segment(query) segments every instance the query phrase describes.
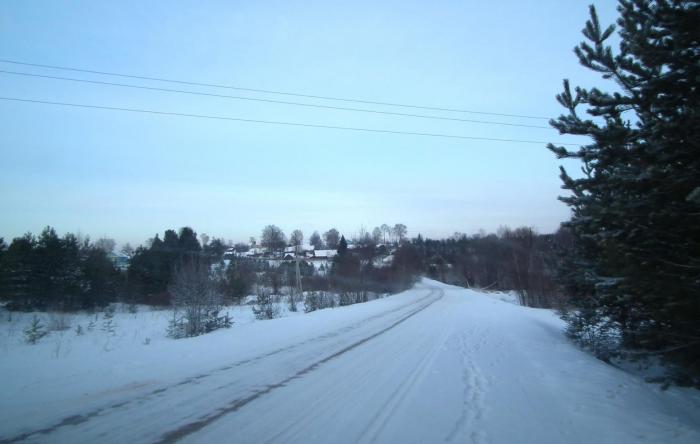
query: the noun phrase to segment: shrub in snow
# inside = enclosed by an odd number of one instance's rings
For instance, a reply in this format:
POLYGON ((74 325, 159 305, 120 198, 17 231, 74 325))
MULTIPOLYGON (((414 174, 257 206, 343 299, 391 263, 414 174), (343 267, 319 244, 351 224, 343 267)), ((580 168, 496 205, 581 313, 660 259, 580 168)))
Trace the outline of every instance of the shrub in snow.
POLYGON ((168 289, 172 296, 172 300, 175 310, 168 327, 168 336, 175 338, 191 337, 207 333, 220 328, 231 328, 232 322, 228 314, 220 315, 223 298, 211 276, 210 268, 204 261, 193 259, 178 266, 174 271, 173 280, 168 289))
POLYGON ((184 316, 178 315, 178 311, 173 311, 173 318, 169 321, 167 329, 167 336, 174 339, 178 339, 182 338, 187 337, 185 325, 184 316))
POLYGON ((116 324, 114 320, 114 312, 115 310, 113 306, 107 306, 104 311, 103 318, 102 331, 103 331, 111 335, 115 335, 116 324))
POLYGON ((53 354, 54 358, 58 359, 59 358, 61 354, 62 344, 63 343, 62 338, 62 334, 58 334, 54 339, 53 354))
POLYGON ((280 316, 280 309, 278 305, 274 303, 273 298, 269 290, 259 287, 257 293, 256 304, 251 308, 257 320, 273 319, 280 316))
POLYGON ((186 315, 181 314, 177 311, 173 311, 173 317, 169 322, 167 330, 167 336, 174 339, 197 336, 203 334, 222 328, 228 328, 232 327, 233 321, 227 312, 220 316, 220 310, 216 309, 202 311, 200 315, 197 329, 190 322, 190 318, 186 315))
POLYGON ((107 319, 109 318, 113 318, 116 310, 114 306, 113 305, 109 305, 104 308, 103 317, 103 318, 107 319))
POLYGON ((220 315, 220 310, 216 309, 205 313, 204 332, 207 333, 220 328, 232 328, 233 321, 227 311, 222 315, 220 315))
POLYGON ((317 292, 309 292, 306 296, 304 302, 304 309, 306 313, 318 310, 319 308, 319 296, 317 292))
POLYGON ((38 316, 34 315, 32 321, 28 327, 24 331, 25 339, 27 343, 32 344, 36 344, 40 339, 48 334, 44 326, 41 322, 41 320, 38 316))
POLYGON ((79 324, 78 324, 75 330, 76 336, 82 336, 84 333, 84 331, 81 325, 79 324))
POLYGON ((320 309, 331 308, 335 306, 335 299, 332 295, 325 292, 309 292, 306 296, 304 303, 306 313, 320 309))
POLYGON ((572 340, 591 352, 597 357, 602 360, 608 362, 614 355, 618 345, 619 335, 619 330, 609 319, 600 316, 600 313, 593 309, 581 309, 581 310, 564 313, 561 318, 567 322, 566 333, 572 340))
POLYGON ((50 331, 62 331, 70 329, 70 321, 68 316, 64 313, 49 313, 48 318, 47 329, 50 331))
POLYGON ((344 291, 340 293, 339 304, 340 306, 344 306, 351 305, 357 303, 358 303, 358 298, 356 292, 344 291))

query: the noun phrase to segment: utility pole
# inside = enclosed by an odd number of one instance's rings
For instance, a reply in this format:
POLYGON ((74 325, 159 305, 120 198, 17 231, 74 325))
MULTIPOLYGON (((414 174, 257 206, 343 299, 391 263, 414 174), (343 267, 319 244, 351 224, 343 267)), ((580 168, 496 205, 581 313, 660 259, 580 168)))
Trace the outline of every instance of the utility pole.
POLYGON ((300 298, 303 296, 302 284, 300 271, 300 267, 299 262, 300 262, 299 251, 299 245, 298 245, 296 246, 295 247, 295 259, 296 265, 295 263, 296 273, 296 284, 298 293, 300 298))

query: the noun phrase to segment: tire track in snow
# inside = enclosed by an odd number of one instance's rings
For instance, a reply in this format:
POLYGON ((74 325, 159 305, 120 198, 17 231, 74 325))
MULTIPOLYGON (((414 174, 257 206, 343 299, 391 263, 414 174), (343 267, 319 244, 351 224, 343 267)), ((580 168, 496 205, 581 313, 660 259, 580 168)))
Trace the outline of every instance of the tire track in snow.
MULTIPOLYGON (((308 344, 334 338, 355 330, 372 321, 400 312, 409 307, 419 305, 434 296, 435 290, 431 290, 427 295, 419 299, 379 313, 368 317, 349 325, 336 330, 252 357, 234 362, 205 373, 201 373, 153 390, 140 396, 121 401, 117 401, 101 407, 96 408, 87 412, 67 416, 48 426, 24 432, 15 436, 6 438, 0 438, 0 444, 11 444, 23 441, 38 435, 48 435, 64 427, 81 425, 97 417, 125 407, 142 404, 150 400, 155 399, 173 389, 198 383, 202 380, 248 364, 253 364, 275 355, 300 348, 308 344)), ((222 388, 233 385, 238 382, 236 382, 217 387, 222 388)), ((432 300, 428 305, 436 301, 432 300)))
POLYGON ((486 334, 474 328, 469 335, 463 333, 456 338, 462 369, 462 382, 463 386, 462 399, 462 411, 452 430, 445 440, 453 443, 458 437, 460 441, 467 440, 472 444, 483 444, 487 442, 485 432, 477 429, 478 423, 481 419, 485 409, 484 394, 487 382, 479 368, 470 356, 479 351, 486 343, 486 334))
MULTIPOLYGON (((365 442, 365 437, 371 436, 368 442, 373 443, 377 442, 383 431, 391 419, 403 403, 406 398, 415 388, 418 383, 425 377, 436 357, 443 347, 447 333, 443 333, 440 339, 436 340, 431 339, 434 345, 431 349, 418 363, 409 376, 396 389, 389 397, 380 410, 374 421, 367 426, 358 440, 358 442, 365 442)), ((440 289, 440 297, 444 296, 444 290, 440 289)))
MULTIPOLYGON (((337 415, 345 414, 346 404, 337 401, 346 395, 347 386, 363 387, 376 381, 375 374, 371 371, 352 372, 343 375, 343 384, 335 384, 324 391, 322 396, 318 396, 302 404, 299 409, 295 410, 294 417, 284 418, 286 424, 270 437, 259 441, 259 444, 270 444, 280 442, 303 442, 309 437, 304 435, 307 431, 306 427, 315 422, 314 413, 323 412, 326 416, 333 417, 337 415)), ((408 377, 402 379, 392 395, 387 399, 382 407, 376 409, 372 420, 368 420, 368 424, 363 429, 360 436, 354 442, 363 442, 362 438, 367 436, 368 430, 395 404, 391 402, 406 384, 406 381, 414 376, 417 370, 414 364, 408 377)), ((401 343, 386 352, 391 354, 415 353, 414 347, 406 348, 401 343)), ((426 353, 421 352, 419 363, 426 359, 431 350, 426 353)), ((357 365, 355 358, 346 357, 354 361, 349 365, 357 365)), ((422 341, 433 344, 433 339, 422 341)), ((441 296, 443 291, 438 289, 441 296)))
MULTIPOLYGON (((410 312, 388 326, 337 351, 313 363, 281 381, 259 390, 246 397, 233 400, 226 405, 207 415, 203 415, 198 419, 162 435, 156 444, 171 444, 202 429, 213 422, 230 413, 236 412, 248 404, 277 389, 285 386, 295 380, 303 377, 314 371, 324 364, 358 347, 396 327, 427 308, 442 298, 445 294, 441 290, 440 295, 427 303, 410 312)), ((432 290, 428 296, 435 294, 432 290)))

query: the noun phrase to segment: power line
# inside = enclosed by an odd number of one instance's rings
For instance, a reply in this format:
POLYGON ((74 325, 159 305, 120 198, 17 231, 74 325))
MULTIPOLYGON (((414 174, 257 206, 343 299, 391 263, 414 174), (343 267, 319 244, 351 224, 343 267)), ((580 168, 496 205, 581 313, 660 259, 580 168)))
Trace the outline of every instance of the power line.
MULTIPOLYGON (((340 130, 362 132, 379 133, 433 137, 474 140, 539 144, 546 144, 549 142, 517 139, 509 139, 454 135, 438 133, 413 132, 354 127, 349 127, 293 122, 259 120, 242 118, 196 114, 129 108, 61 102, 27 99, 8 97, 0 97, 0 100, 40 104, 92 109, 119 111, 149 114, 218 120, 243 122, 250 123, 266 124, 340 130)), ((558 143, 558 145, 566 145, 577 146, 580 144, 568 143, 558 143)))
POLYGON ((282 95, 327 100, 377 105, 450 112, 521 118, 528 119, 549 120, 549 117, 491 112, 438 107, 390 102, 375 101, 316 95, 288 92, 275 90, 257 89, 218 84, 153 77, 126 74, 69 67, 54 65, 31 63, 5 59, 0 59, 0 62, 19 65, 95 74, 143 80, 156 81, 196 86, 220 88, 251 92, 282 95))
POLYGON ((489 121, 456 118, 426 115, 394 112, 375 110, 324 105, 284 101, 268 99, 226 95, 174 89, 128 84, 74 78, 4 70, 0 70, 0 73, 5 74, 76 82, 101 85, 174 93, 196 95, 221 98, 262 102, 280 104, 347 111, 360 112, 407 117, 442 120, 472 123, 544 129, 552 130, 553 128, 545 126, 489 121))

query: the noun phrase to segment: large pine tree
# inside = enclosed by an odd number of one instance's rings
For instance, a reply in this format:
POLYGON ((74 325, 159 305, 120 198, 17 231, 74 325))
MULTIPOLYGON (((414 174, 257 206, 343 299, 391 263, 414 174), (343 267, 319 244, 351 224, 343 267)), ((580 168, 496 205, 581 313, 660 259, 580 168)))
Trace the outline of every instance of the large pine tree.
POLYGON ((572 177, 562 167, 561 178, 571 195, 561 199, 572 208, 571 228, 576 237, 579 256, 570 260, 564 276, 578 311, 569 317, 571 334, 581 338, 592 332, 618 331, 622 349, 657 353, 681 365, 689 382, 700 382, 700 88, 700 2, 687 0, 619 0, 619 50, 614 52, 606 42, 615 31, 614 27, 601 28, 594 7, 583 31, 587 40, 574 49, 582 65, 613 81, 612 92, 580 88, 572 91, 567 80, 557 99, 569 112, 551 123, 560 133, 590 136, 591 142, 575 151, 552 145, 547 146, 559 157, 579 159, 583 164, 581 177, 572 177))

